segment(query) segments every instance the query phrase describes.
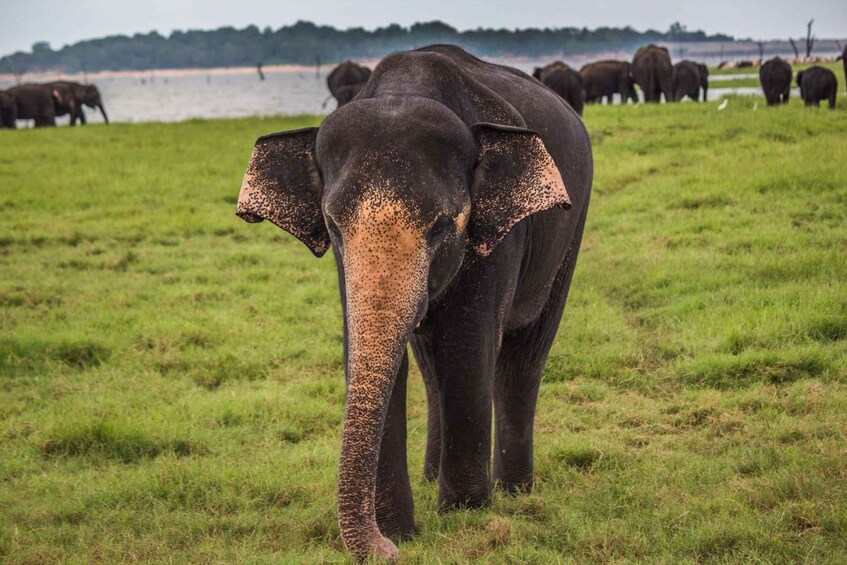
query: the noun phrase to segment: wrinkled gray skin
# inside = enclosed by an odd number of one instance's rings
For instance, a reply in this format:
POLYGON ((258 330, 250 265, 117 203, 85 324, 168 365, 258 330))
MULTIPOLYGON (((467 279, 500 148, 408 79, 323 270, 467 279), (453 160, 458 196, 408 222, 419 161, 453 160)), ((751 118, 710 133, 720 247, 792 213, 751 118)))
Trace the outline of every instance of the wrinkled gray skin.
POLYGON ((792 69, 789 63, 779 57, 775 57, 766 62, 760 67, 759 72, 760 83, 768 105, 771 106, 788 103, 789 101, 792 76, 792 69))
POLYGON ((83 105, 100 111, 107 125, 109 121, 99 90, 95 85, 87 85, 70 81, 54 81, 45 85, 60 91, 64 103, 56 104, 56 117, 70 113, 70 125, 75 125, 78 119, 83 126, 87 123, 83 105))
POLYGON ((634 79, 644 93, 645 101, 657 103, 661 101, 661 96, 664 95, 666 101, 671 102, 673 98, 671 84, 672 65, 670 55, 666 48, 651 44, 638 50, 634 56, 631 71, 634 79))
POLYGON ((41 84, 26 84, 8 89, 9 93, 13 95, 16 101, 16 119, 34 120, 35 127, 50 127, 55 126, 55 109, 57 104, 67 103, 62 98, 61 93, 57 90, 41 84))
POLYGON ((585 100, 585 92, 582 78, 579 73, 566 64, 560 61, 557 61, 542 68, 536 68, 532 76, 537 79, 561 97, 581 116, 583 112, 585 100))
POLYGON ((624 61, 605 60, 587 64, 579 70, 586 93, 586 99, 587 103, 602 102, 605 97, 607 103, 612 104, 614 94, 621 94, 622 104, 629 100, 634 103, 638 103, 638 96, 635 88, 635 84, 631 74, 631 63, 624 61))
POLYGON ((819 107, 821 101, 826 100, 830 109, 834 111, 836 104, 836 99, 838 87, 837 79, 834 73, 830 70, 821 66, 815 65, 797 73, 797 84, 800 89, 800 95, 806 106, 814 106, 819 107))
POLYGON ((16 129, 17 109, 17 103, 14 94, 6 90, 0 91, 0 128, 16 129))
POLYGON ((258 141, 239 198, 237 214, 251 223, 266 218, 303 240, 317 256, 332 248, 338 270, 344 325, 345 372, 347 389, 338 489, 340 533, 347 547, 360 562, 371 556, 397 560, 394 542, 415 532, 412 497, 406 462, 406 411, 407 345, 410 341, 427 389, 428 421, 425 477, 439 480, 439 509, 478 507, 489 503, 493 481, 511 493, 533 488, 533 421, 541 375, 563 311, 578 252, 589 201, 593 167, 589 138, 579 117, 562 99, 521 71, 480 61, 455 46, 438 45, 385 57, 360 95, 314 128, 266 136, 258 141), (491 469, 492 404, 496 416, 493 475, 491 469))
MULTIPOLYGON (((702 75, 704 66, 691 61, 683 61, 673 65, 671 81, 672 85, 673 101, 680 102, 684 97, 688 96, 692 101, 700 101, 700 92, 703 86, 704 78, 702 75)), ((705 101, 705 90, 703 99, 705 101)))
POLYGON ((349 103, 364 87, 371 75, 371 69, 348 60, 335 68, 327 77, 327 85, 332 95, 336 100, 339 107, 349 103))
POLYGON ((707 65, 703 64, 697 64, 700 71, 701 84, 702 94, 702 100, 705 102, 709 98, 707 97, 709 82, 709 71, 707 65))

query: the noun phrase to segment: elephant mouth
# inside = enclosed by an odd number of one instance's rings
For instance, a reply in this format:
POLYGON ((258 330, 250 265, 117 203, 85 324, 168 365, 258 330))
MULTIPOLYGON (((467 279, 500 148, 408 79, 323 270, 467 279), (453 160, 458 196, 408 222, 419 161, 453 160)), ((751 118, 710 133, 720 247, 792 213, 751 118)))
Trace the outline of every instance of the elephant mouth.
POLYGON ((264 218, 258 215, 251 212, 243 211, 239 211, 235 214, 246 222, 255 224, 256 223, 260 223, 264 221, 264 218))

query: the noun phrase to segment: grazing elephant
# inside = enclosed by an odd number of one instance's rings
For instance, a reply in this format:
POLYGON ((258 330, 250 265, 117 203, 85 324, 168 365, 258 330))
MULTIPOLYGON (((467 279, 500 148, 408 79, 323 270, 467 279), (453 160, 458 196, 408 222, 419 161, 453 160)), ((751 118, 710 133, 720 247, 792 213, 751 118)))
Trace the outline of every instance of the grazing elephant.
POLYGON ((762 89, 768 106, 789 103, 792 74, 792 69, 789 63, 779 57, 774 57, 763 64, 759 69, 759 76, 762 89))
POLYGON ((364 66, 359 65, 348 60, 335 68, 327 77, 327 84, 332 96, 337 100, 338 108, 350 102, 364 87, 371 75, 371 70, 364 66))
POLYGON ((0 91, 0 128, 16 129, 17 109, 17 103, 15 95, 9 91, 0 91))
MULTIPOLYGON (((700 92, 703 87, 704 80, 702 75, 704 66, 691 61, 686 60, 673 65, 671 78, 672 98, 674 102, 679 102, 686 96, 695 101, 699 101, 700 92)), ((705 99, 705 90, 704 92, 704 101, 705 99)))
POLYGON ((543 68, 536 68, 533 76, 565 100, 581 116, 583 112, 585 100, 585 92, 581 75, 569 66, 564 63, 557 61, 543 68))
POLYGON ((406 419, 407 341, 411 344, 425 383, 428 405, 428 428, 424 476, 439 480, 438 506, 443 510, 487 505, 492 492, 491 456, 492 404, 496 418, 493 480, 509 492, 523 492, 533 486, 533 422, 541 375, 564 308, 580 245, 594 171, 589 137, 578 115, 551 91, 518 70, 483 62, 455 46, 437 45, 385 57, 355 100, 332 113, 320 127, 279 133, 258 139, 238 200, 237 214, 249 223, 267 219, 302 240, 319 257, 332 247, 336 262, 344 322, 344 347, 347 390, 338 489, 338 511, 341 535, 347 547, 360 562, 372 555, 395 561, 398 551, 393 542, 415 532, 413 503, 406 462, 406 419))
POLYGON ((830 69, 815 65, 797 73, 797 84, 800 89, 800 95, 806 106, 813 106, 820 107, 820 100, 828 100, 829 109, 835 109, 838 84, 835 74, 830 69))
POLYGON ((35 127, 51 127, 56 125, 55 118, 56 106, 73 102, 64 99, 59 91, 42 84, 27 84, 7 89, 9 93, 13 95, 16 101, 16 119, 30 119, 34 120, 35 127))
POLYGON ((56 111, 56 116, 61 116, 69 113, 71 119, 70 124, 75 126, 78 119, 84 126, 87 123, 85 114, 83 110, 83 106, 99 109, 103 117, 106 124, 108 124, 109 120, 102 101, 101 95, 98 89, 95 85, 84 85, 76 82, 68 81, 58 81, 45 84, 52 88, 54 88, 61 93, 63 100, 69 101, 62 104, 57 104, 56 111))
POLYGON ((645 47, 639 48, 634 57, 632 65, 632 74, 635 81, 644 93, 645 101, 659 103, 663 94, 667 102, 673 101, 671 85, 672 64, 669 52, 666 48, 651 44, 645 47))
POLYGON ((587 64, 580 69, 580 74, 583 79, 587 103, 602 101, 605 96, 608 103, 612 103, 613 94, 621 94, 622 104, 629 100, 637 104, 638 99, 631 71, 631 63, 623 61, 605 60, 587 64))

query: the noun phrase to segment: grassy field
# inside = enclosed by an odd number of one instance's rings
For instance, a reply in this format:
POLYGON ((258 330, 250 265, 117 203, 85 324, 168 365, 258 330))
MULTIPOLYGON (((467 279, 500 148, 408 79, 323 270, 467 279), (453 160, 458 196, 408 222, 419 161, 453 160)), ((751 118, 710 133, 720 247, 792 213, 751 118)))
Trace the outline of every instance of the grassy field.
MULTIPOLYGON (((405 562, 604 563, 617 560, 680 563, 737 561, 844 563, 847 541, 847 96, 836 112, 804 109, 797 99, 784 108, 752 110, 754 98, 734 98, 722 113, 716 103, 587 108, 585 117, 596 152, 596 180, 586 234, 569 302, 542 386, 536 437, 537 489, 517 499, 497 494, 491 509, 436 515, 436 486, 421 481, 425 426, 425 394, 416 368, 410 381, 410 458, 420 534, 400 548, 405 562)), ((344 392, 340 310, 332 258, 314 259, 303 245, 269 224, 250 226, 234 217, 234 204, 253 141, 260 134, 317 123, 317 117, 0 131, 0 556, 6 563, 97 562, 347 562, 336 523, 335 492, 344 392)))

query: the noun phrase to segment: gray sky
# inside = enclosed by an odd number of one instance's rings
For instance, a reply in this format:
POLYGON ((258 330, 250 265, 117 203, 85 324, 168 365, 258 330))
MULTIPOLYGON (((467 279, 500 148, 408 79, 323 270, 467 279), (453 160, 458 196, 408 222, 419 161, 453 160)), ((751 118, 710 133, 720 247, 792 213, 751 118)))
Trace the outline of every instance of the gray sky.
POLYGON ((808 19, 815 18, 815 34, 822 38, 847 38, 847 0, 508 0, 101 0, 0 0, 0 54, 29 49, 35 41, 48 41, 54 48, 83 39, 156 30, 165 35, 176 29, 209 29, 227 25, 241 28, 251 24, 276 28, 302 19, 342 28, 361 26, 370 29, 392 23, 408 25, 417 21, 441 20, 460 29, 483 27, 505 28, 583 26, 589 27, 630 25, 639 30, 652 28, 664 31, 676 20, 693 29, 726 33, 737 36, 769 39, 803 36, 808 19))

